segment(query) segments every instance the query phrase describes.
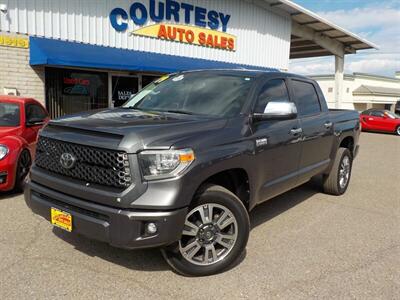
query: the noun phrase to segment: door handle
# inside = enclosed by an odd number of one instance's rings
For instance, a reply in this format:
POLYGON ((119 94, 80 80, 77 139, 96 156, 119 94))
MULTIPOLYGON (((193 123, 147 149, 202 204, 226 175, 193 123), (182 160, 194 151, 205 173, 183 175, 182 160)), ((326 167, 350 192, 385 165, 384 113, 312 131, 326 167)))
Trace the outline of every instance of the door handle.
POLYGON ((333 123, 331 122, 327 122, 323 125, 327 128, 325 129, 330 129, 333 125, 333 123))
POLYGON ((298 129, 293 129, 289 132, 293 135, 297 135, 303 133, 303 132, 302 128, 296 128, 298 129))

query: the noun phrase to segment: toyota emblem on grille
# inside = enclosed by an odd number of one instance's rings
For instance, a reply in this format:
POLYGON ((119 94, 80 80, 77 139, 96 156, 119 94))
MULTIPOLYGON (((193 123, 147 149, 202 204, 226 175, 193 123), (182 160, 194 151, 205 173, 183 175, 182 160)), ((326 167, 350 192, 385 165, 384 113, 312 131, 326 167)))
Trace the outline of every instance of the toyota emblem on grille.
POLYGON ((63 153, 60 158, 60 163, 63 168, 68 169, 72 169, 74 166, 76 161, 76 157, 73 155, 69 153, 63 153))

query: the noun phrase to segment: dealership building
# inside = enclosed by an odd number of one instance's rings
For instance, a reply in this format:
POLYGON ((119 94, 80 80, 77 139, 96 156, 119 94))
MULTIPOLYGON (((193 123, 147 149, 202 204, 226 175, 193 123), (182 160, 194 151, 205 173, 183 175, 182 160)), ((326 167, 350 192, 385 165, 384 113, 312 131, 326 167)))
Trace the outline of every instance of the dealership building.
POLYGON ((35 98, 45 103, 52 117, 88 110, 122 105, 130 96, 162 74, 185 70, 225 68, 241 68, 261 70, 287 70, 290 59, 325 56, 335 56, 335 71, 333 89, 335 107, 339 104, 343 91, 344 78, 343 69, 346 54, 353 54, 360 50, 376 48, 373 44, 301 7, 288 0, 221 0, 217 1, 173 0, 67 0, 34 0, 0 0, 0 94, 12 94, 35 98))
MULTIPOLYGON (((393 77, 362 73, 344 74, 343 91, 339 106, 345 109, 354 109, 360 111, 373 108, 390 110, 394 112, 396 108, 396 104, 400 103, 400 72, 397 72, 393 77)), ((332 74, 328 75, 320 75, 310 76, 318 82, 328 103, 328 106, 332 108, 336 107, 334 91, 335 81, 335 76, 332 74)))

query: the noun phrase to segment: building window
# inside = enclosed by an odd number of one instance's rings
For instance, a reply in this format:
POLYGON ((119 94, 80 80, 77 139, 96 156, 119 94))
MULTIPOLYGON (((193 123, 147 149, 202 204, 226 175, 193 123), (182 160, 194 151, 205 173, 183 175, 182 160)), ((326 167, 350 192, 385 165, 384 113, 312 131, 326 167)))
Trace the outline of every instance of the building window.
POLYGON ((333 92, 333 88, 331 87, 328 88, 328 93, 332 93, 333 92))
POLYGON ((108 108, 108 74, 103 72, 94 72, 68 69, 46 68, 45 72, 46 84, 46 106, 52 119, 68 114, 72 114, 95 109, 108 108))

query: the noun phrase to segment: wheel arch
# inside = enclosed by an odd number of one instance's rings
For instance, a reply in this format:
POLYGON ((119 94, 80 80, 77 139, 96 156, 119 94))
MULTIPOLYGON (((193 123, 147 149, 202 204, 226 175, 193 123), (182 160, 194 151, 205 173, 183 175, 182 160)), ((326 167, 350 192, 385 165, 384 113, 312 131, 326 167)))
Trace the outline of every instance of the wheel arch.
POLYGON ((241 168, 232 168, 228 169, 222 170, 209 175, 208 177, 201 181, 196 190, 195 195, 198 194, 205 185, 213 184, 222 186, 237 196, 243 203, 247 210, 250 208, 251 190, 250 178, 248 173, 245 169, 241 168))

